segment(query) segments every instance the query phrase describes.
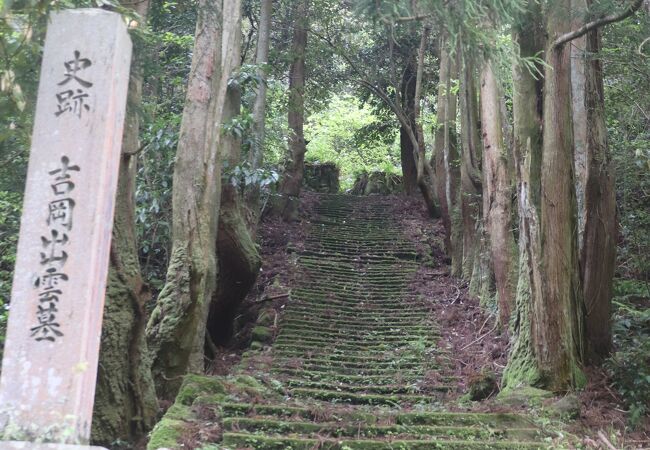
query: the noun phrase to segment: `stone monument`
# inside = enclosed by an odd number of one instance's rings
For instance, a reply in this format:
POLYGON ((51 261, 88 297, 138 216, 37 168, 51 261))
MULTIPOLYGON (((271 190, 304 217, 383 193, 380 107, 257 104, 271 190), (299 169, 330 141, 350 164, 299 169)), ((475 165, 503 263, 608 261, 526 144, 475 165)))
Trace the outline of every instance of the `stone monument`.
POLYGON ((131 44, 122 16, 99 9, 77 9, 53 13, 47 31, 39 87, 5 348, 0 383, 0 425, 4 439, 24 442, 0 442, 0 449, 65 449, 88 444, 90 433, 115 197, 131 57, 131 44))

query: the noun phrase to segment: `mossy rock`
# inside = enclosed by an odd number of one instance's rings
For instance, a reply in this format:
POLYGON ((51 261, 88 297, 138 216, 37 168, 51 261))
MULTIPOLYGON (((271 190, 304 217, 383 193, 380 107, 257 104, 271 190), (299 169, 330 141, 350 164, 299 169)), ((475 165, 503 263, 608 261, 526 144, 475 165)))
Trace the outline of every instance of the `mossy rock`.
POLYGON ((150 439, 146 450, 156 450, 166 448, 175 449, 173 448, 178 448, 179 443, 178 442, 181 437, 187 422, 180 420, 169 419, 165 417, 155 426, 150 435, 150 439))
POLYGON ((480 401, 486 399, 494 394, 498 392, 499 388, 494 373, 490 371, 488 372, 483 372, 469 380, 469 388, 468 395, 470 400, 475 401, 480 401))
POLYGON ((189 374, 184 377, 182 385, 174 403, 183 405, 190 406, 197 397, 202 394, 226 394, 226 389, 221 379, 214 377, 189 374))
POLYGON ((579 398, 574 394, 567 394, 558 400, 547 406, 544 410, 549 416, 564 420, 575 420, 580 416, 581 406, 579 398))
POLYGON ((252 331, 252 339, 254 342, 269 343, 273 340, 273 333, 271 329, 267 327, 263 326, 255 326, 252 331))
POLYGON ((264 326, 269 327, 273 325, 276 319, 276 314, 274 308, 270 308, 261 311, 258 316, 256 323, 259 326, 264 326))
POLYGON ((392 194, 402 192, 403 188, 402 177, 395 174, 379 171, 375 171, 370 173, 363 173, 357 176, 350 194, 357 195, 384 194, 392 194))
POLYGON ((498 401, 506 405, 517 407, 527 407, 540 406, 543 400, 553 397, 553 393, 549 391, 529 386, 519 386, 521 387, 512 388, 502 391, 497 397, 498 401))
POLYGON ((337 193, 339 190, 339 184, 340 170, 336 164, 331 162, 321 163, 311 163, 307 162, 304 166, 304 173, 303 182, 304 186, 311 190, 324 193, 337 193))

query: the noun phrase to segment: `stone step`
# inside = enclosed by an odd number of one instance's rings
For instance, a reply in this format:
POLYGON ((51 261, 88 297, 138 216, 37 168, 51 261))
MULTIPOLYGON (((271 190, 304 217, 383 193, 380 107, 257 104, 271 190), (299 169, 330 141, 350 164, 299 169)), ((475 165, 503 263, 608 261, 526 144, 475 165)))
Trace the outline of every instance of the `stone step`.
POLYGON ((311 399, 332 402, 340 402, 353 405, 385 405, 397 407, 407 407, 411 405, 422 404, 430 404, 439 402, 440 397, 432 395, 396 394, 377 394, 351 393, 334 390, 310 388, 293 388, 290 392, 294 397, 311 399))
POLYGON ((545 446, 535 442, 515 441, 503 441, 491 442, 452 440, 354 440, 343 439, 325 440, 318 438, 299 438, 242 433, 227 432, 223 433, 223 444, 227 449, 229 445, 236 448, 253 448, 257 450, 311 450, 315 449, 324 450, 393 450, 397 449, 422 450, 440 449, 445 450, 462 450, 469 449, 473 450, 520 449, 545 449, 545 446))
POLYGON ((314 422, 279 420, 273 417, 248 418, 244 417, 233 417, 223 419, 223 428, 227 431, 241 431, 262 433, 302 435, 306 438, 318 437, 368 439, 389 437, 393 439, 408 440, 418 439, 423 440, 431 439, 450 440, 456 439, 467 440, 480 440, 488 442, 522 440, 532 440, 540 437, 539 429, 531 428, 497 428, 474 426, 459 426, 393 425, 379 425, 367 424, 363 421, 342 423, 338 422, 314 422))

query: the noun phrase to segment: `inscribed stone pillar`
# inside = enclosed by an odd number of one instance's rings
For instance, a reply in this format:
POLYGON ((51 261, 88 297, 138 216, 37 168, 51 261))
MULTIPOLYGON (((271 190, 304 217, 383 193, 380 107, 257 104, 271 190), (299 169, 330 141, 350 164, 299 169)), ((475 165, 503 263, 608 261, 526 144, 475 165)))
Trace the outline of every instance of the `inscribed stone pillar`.
POLYGON ((78 9, 52 13, 46 36, 25 194, 0 387, 0 423, 4 439, 72 444, 85 444, 89 441, 114 205, 131 55, 131 43, 123 20, 119 14, 97 9, 78 9))

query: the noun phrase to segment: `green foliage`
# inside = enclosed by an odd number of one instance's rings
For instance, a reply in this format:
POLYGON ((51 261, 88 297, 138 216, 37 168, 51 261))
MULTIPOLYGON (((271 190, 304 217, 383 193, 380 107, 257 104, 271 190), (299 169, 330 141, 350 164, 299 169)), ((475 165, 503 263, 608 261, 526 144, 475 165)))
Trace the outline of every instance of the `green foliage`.
MULTIPOLYGON (((351 187, 357 174, 364 172, 381 171, 392 173, 399 171, 399 149, 394 146, 388 145, 381 134, 370 134, 366 140, 360 139, 358 132, 362 130, 373 130, 371 126, 378 123, 377 117, 372 114, 369 106, 360 104, 358 100, 348 95, 341 95, 332 97, 328 108, 309 117, 305 130, 306 140, 309 141, 306 159, 315 162, 334 162, 341 170, 341 189, 347 189, 351 187)), ((393 128, 392 133, 393 142, 396 132, 393 128)))
POLYGON ((171 245, 171 216, 173 165, 178 139, 178 132, 180 124, 180 116, 176 114, 163 115, 154 122, 145 124, 141 137, 145 144, 139 158, 136 191, 136 219, 141 267, 146 279, 155 290, 161 289, 164 283, 171 245))
POLYGON ((22 195, 10 192, 0 191, 0 345, 4 343, 4 339, 6 328, 8 308, 10 298, 13 273, 13 269, 15 264, 16 250, 20 220, 20 213, 22 201, 22 195))
POLYGON ((650 414, 650 295, 647 284, 623 280, 616 284, 616 292, 619 296, 614 299, 615 310, 613 319, 613 339, 616 350, 608 360, 606 364, 614 385, 629 408, 630 415, 629 420, 632 425, 638 425, 645 414, 650 414))
POLYGON ((650 103, 650 57, 637 54, 638 45, 646 38, 650 29, 650 16, 639 15, 605 29, 603 37, 604 46, 601 54, 605 73, 606 116, 610 150, 614 161, 617 199, 621 234, 618 251, 619 264, 618 272, 621 276, 644 280, 650 284, 650 235, 647 231, 650 227, 650 111, 648 107, 650 103))

